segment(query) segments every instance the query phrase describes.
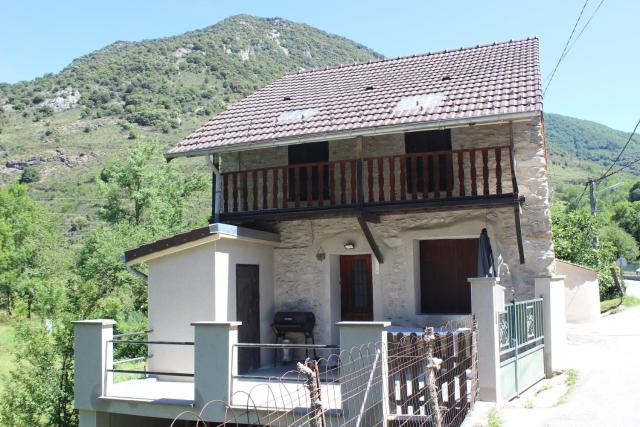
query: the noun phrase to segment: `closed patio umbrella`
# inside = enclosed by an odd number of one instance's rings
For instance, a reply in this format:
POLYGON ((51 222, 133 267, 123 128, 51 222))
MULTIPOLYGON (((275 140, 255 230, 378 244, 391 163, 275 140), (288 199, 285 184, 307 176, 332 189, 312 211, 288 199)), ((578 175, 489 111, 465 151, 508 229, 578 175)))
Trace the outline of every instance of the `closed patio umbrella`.
POLYGON ((477 260, 478 277, 495 277, 496 273, 493 254, 489 237, 486 228, 483 228, 479 239, 478 248, 478 262, 477 260))

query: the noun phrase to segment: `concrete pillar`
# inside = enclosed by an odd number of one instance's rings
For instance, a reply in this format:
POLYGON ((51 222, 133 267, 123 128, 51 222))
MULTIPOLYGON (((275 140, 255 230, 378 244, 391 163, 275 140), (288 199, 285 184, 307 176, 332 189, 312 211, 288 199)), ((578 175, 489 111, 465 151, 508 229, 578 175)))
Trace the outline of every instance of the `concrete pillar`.
POLYGON ((471 288, 471 309, 476 318, 478 329, 478 372, 479 400, 497 402, 501 400, 500 377, 499 332, 498 325, 499 315, 505 308, 505 288, 499 285, 499 278, 468 278, 471 288))
POLYGON ((340 384, 342 396, 350 396, 342 401, 342 407, 344 414, 344 419, 349 420, 349 425, 355 425, 358 415, 362 415, 361 425, 374 425, 385 419, 388 413, 387 358, 386 352, 387 336, 386 329, 391 326, 391 322, 356 322, 346 321, 337 323, 340 334, 341 366, 340 372, 341 378, 340 384), (365 410, 362 412, 363 402, 365 410), (367 395, 365 403, 365 391, 367 395))
POLYGON ((552 276, 554 277, 535 278, 535 291, 536 297, 543 297, 544 331, 544 354, 545 376, 551 377, 553 372, 566 367, 566 326, 564 276, 552 276))
POLYGON ((93 410, 99 397, 106 394, 109 387, 113 382, 113 374, 105 371, 113 368, 113 344, 108 342, 113 339, 113 326, 117 322, 109 319, 74 321, 74 353, 75 357, 74 378, 74 399, 75 408, 81 410, 86 409, 93 410))
MULTIPOLYGON (((238 328, 242 323, 235 321, 230 322, 202 321, 192 323, 195 329, 194 334, 194 390, 195 406, 198 411, 209 402, 216 400, 230 403, 231 395, 232 375, 237 374, 237 349, 233 347, 238 341, 238 328)), ((220 404, 211 404, 203 414, 204 419, 213 421, 222 420, 224 416, 224 406, 220 404)))
POLYGON ((85 410, 79 410, 79 427, 110 427, 110 418, 108 413, 85 410))

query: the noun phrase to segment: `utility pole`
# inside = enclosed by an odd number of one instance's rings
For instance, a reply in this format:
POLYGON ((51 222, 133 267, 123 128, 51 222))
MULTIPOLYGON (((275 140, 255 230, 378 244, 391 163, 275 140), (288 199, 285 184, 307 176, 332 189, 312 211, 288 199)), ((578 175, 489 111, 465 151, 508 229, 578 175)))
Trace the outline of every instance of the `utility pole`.
POLYGON ((590 199, 591 211, 592 216, 595 216, 597 212, 596 185, 596 181, 594 179, 590 178, 588 181, 590 195, 590 199))
MULTIPOLYGON (((588 181, 590 198, 591 214, 595 218, 597 211, 596 187, 596 181, 590 177, 588 181)), ((597 236, 593 235, 592 238, 592 247, 596 249, 598 242, 597 236)))

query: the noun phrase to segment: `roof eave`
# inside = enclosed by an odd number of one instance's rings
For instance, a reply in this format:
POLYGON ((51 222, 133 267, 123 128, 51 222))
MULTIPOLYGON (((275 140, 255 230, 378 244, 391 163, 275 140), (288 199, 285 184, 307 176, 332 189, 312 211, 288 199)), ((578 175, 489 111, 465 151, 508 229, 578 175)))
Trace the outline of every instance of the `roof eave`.
POLYGON ((131 266, 157 258, 175 253, 190 248, 215 241, 221 238, 228 238, 252 242, 257 242, 274 245, 278 244, 280 239, 278 234, 228 224, 218 223, 214 223, 207 226, 195 229, 166 238, 142 245, 136 248, 125 251, 122 257, 126 265, 131 266))
POLYGON ((193 157, 213 154, 245 151, 313 142, 352 138, 359 136, 367 136, 391 134, 400 132, 417 131, 478 125, 496 124, 526 120, 537 117, 543 112, 540 108, 532 111, 491 115, 457 119, 420 122, 397 125, 388 125, 342 131, 311 134, 286 138, 271 139, 255 142, 232 144, 226 146, 214 147, 171 153, 167 151, 164 155, 167 160, 180 157, 193 157))

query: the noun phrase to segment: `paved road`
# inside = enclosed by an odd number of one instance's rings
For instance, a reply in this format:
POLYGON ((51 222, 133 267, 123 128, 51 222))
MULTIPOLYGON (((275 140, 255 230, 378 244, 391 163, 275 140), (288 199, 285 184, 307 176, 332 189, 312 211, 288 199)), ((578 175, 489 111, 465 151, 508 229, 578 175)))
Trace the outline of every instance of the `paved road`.
MULTIPOLYGON (((597 323, 578 325, 568 325, 569 365, 579 371, 580 377, 576 387, 563 404, 550 408, 516 409, 504 409, 503 416, 505 426, 613 426, 640 426, 640 307, 632 307, 620 313, 602 318, 597 323)), ((640 282, 630 283, 633 293, 640 295, 640 282)))

